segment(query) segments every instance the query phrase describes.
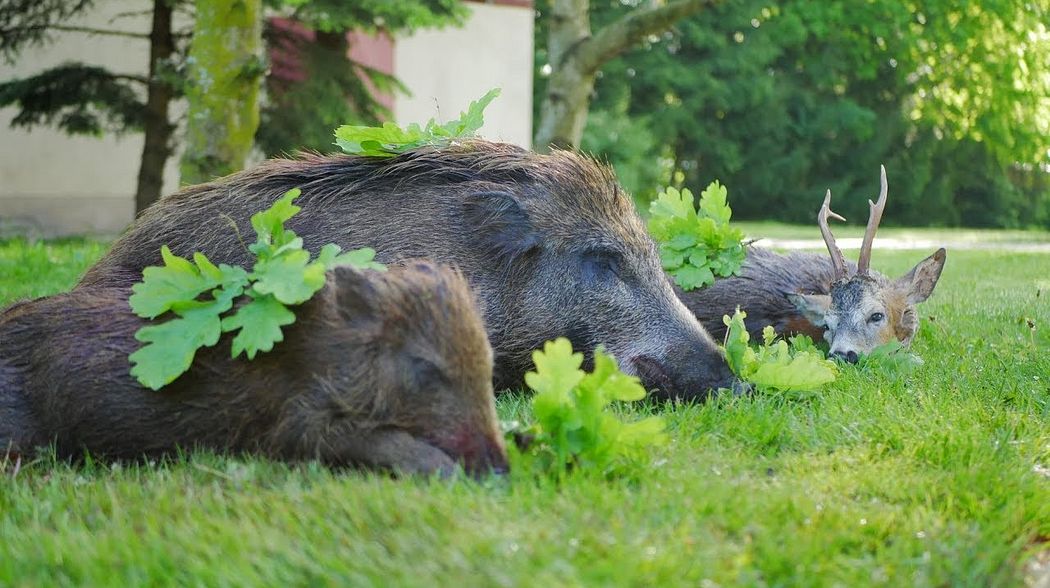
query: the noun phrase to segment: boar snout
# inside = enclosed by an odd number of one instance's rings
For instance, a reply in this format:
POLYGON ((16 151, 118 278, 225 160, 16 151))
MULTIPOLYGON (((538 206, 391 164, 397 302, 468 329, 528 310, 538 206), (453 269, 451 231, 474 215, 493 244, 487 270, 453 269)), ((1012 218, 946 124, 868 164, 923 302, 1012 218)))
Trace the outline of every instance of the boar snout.
POLYGON ((665 355, 663 360, 648 354, 637 355, 629 359, 626 371, 632 371, 641 379, 643 386, 652 393, 653 397, 662 400, 678 399, 683 400, 705 400, 713 390, 720 388, 740 389, 743 384, 734 377, 720 354, 715 354, 698 357, 679 357, 687 354, 672 352, 665 355))
POLYGON ((507 475, 510 470, 509 462, 503 444, 495 439, 484 439, 476 451, 464 454, 463 463, 464 470, 472 477, 478 479, 488 475, 507 475))
POLYGON ((481 478, 489 474, 502 475, 509 473, 510 467, 504 444, 499 434, 488 434, 480 432, 472 427, 463 427, 447 440, 437 444, 442 450, 459 459, 465 472, 473 478, 481 478))
POLYGON ((507 475, 510 471, 509 462, 504 448, 502 444, 493 440, 486 444, 483 459, 475 465, 467 464, 467 472, 477 477, 487 474, 502 475, 507 475))
POLYGON ((661 395, 669 392, 673 387, 669 373, 665 366, 657 359, 648 355, 639 355, 630 359, 628 363, 629 367, 624 370, 630 372, 632 367, 635 373, 641 380, 644 387, 648 390, 661 395))

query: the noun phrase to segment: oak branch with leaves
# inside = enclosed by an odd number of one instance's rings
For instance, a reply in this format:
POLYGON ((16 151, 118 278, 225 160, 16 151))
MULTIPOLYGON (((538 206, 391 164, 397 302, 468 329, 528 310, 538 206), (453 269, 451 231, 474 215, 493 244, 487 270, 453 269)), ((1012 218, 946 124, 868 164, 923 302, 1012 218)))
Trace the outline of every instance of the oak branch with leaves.
POLYGON ((536 370, 526 373, 526 383, 535 394, 532 401, 535 423, 527 432, 535 437, 526 454, 519 454, 518 465, 537 473, 563 473, 570 469, 588 469, 606 474, 616 473, 623 465, 643 459, 647 447, 666 443, 663 420, 658 417, 649 417, 633 422, 625 422, 609 409, 614 401, 631 402, 642 400, 647 393, 638 378, 621 372, 614 358, 597 348, 594 353, 594 368, 589 374, 582 371, 583 353, 574 352, 570 342, 563 337, 545 343, 543 349, 532 352, 536 370))
POLYGON ((129 303, 134 313, 142 318, 153 319, 170 314, 175 316, 164 322, 143 327, 136 332, 136 339, 146 344, 130 355, 131 373, 145 387, 158 390, 189 369, 198 348, 216 345, 223 333, 237 332, 231 344, 231 356, 235 358, 244 353, 250 361, 258 352, 267 352, 283 339, 282 327, 295 323, 295 313, 288 307, 302 304, 324 286, 327 270, 344 264, 364 269, 384 270, 385 266, 374 262, 375 250, 365 248, 343 253, 338 245, 328 243, 313 260, 303 246, 303 241, 292 231, 284 228, 284 223, 301 210, 292 202, 301 194, 298 188, 286 193, 269 208, 252 216, 250 221, 258 239, 248 249, 257 257, 252 270, 224 264, 216 266, 200 253, 194 253, 192 261, 176 256, 165 245, 161 251, 164 265, 149 267, 143 271, 143 280, 133 286, 129 303), (227 314, 238 299, 245 300, 232 314, 227 314))
POLYGON ((670 186, 660 193, 650 206, 649 231, 658 244, 663 267, 674 279, 678 286, 687 291, 714 283, 715 277, 727 277, 738 273, 746 257, 742 231, 729 225, 732 213, 727 201, 727 188, 715 180, 702 192, 698 210, 694 205, 694 197, 688 189, 678 190, 670 186))
POLYGON ((734 373, 743 380, 756 386, 759 391, 786 392, 813 392, 834 381, 838 373, 836 364, 826 358, 809 337, 800 335, 791 338, 790 342, 777 338, 771 325, 764 328, 762 344, 756 348, 749 346, 750 336, 744 324, 747 314, 738 308, 732 317, 727 316, 723 319, 728 328, 724 345, 727 362, 734 373))
POLYGON ((347 153, 375 157, 391 157, 425 145, 440 146, 447 145, 457 139, 466 139, 475 137, 484 123, 483 111, 500 93, 500 89, 496 88, 489 91, 481 98, 470 103, 467 109, 456 119, 441 125, 432 118, 424 127, 415 122, 403 128, 392 122, 388 122, 379 127, 343 125, 335 131, 336 144, 347 153))

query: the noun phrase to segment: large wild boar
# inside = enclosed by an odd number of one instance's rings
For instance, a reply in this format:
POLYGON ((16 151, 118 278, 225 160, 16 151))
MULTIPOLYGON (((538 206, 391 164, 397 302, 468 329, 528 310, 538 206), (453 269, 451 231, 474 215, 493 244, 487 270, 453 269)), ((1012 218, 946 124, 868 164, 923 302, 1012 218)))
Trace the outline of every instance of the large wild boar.
POLYGON ((173 454, 179 447, 255 453, 290 461, 316 459, 334 466, 352 465, 423 474, 453 472, 457 460, 472 474, 505 470, 507 461, 495 411, 491 379, 492 354, 468 284, 457 272, 428 263, 414 262, 386 273, 339 268, 330 271, 324 288, 296 310, 297 322, 285 328, 285 340, 251 361, 230 359, 229 334, 213 347, 200 350, 190 370, 158 392, 147 390, 130 376, 128 355, 140 346, 133 334, 147 323, 130 312, 127 289, 86 289, 14 305, 0 316, 0 455, 8 448, 21 453, 52 442, 62 458, 78 457, 85 451, 103 458, 126 459, 173 454))
POLYGON ((140 279, 143 267, 158 263, 162 243, 183 257, 200 250, 213 261, 246 265, 250 256, 241 238, 252 231, 248 219, 290 189, 300 187, 302 211, 288 223, 314 253, 329 241, 347 248, 375 247, 382 262, 426 256, 461 268, 476 293, 495 354, 495 381, 498 388, 518 387, 531 364, 531 352, 547 340, 567 336, 576 349, 589 350, 601 344, 660 397, 699 398, 713 388, 730 387, 735 383, 719 349, 677 297, 663 272, 654 243, 610 169, 568 150, 542 156, 514 146, 477 140, 444 148, 422 148, 394 158, 306 155, 296 159, 274 159, 255 168, 163 198, 146 211, 98 264, 89 271, 78 287, 125 287, 140 279))

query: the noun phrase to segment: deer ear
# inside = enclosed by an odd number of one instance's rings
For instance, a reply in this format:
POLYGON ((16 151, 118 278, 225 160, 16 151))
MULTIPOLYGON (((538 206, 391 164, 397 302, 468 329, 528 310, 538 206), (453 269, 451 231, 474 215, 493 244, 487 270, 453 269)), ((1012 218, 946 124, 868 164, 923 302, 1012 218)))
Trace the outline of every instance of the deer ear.
POLYGON ((946 258, 946 252, 945 248, 940 248, 933 254, 920 262, 906 274, 895 281, 895 287, 906 294, 908 304, 916 304, 925 301, 932 293, 938 281, 944 266, 946 258))
POLYGON ((466 227, 482 250, 494 257, 503 259, 516 257, 537 246, 540 241, 539 235, 532 225, 526 212, 514 196, 505 192, 490 191, 476 193, 469 196, 464 203, 464 212, 466 227))
POLYGON ((821 327, 826 326, 825 316, 831 305, 831 296, 822 294, 809 294, 787 293, 786 297, 806 319, 816 326, 821 327))

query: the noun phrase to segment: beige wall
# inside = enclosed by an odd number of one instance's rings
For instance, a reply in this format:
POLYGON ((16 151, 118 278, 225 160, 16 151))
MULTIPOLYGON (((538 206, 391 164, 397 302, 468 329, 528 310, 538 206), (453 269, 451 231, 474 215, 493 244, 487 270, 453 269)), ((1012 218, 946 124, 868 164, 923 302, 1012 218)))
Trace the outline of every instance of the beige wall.
MULTIPOLYGON (((133 199, 142 147, 142 135, 132 134, 122 137, 71 137, 50 128, 38 127, 29 132, 10 128, 9 123, 16 112, 13 108, 0 110, 0 234, 14 230, 43 236, 76 233, 114 233, 123 228, 133 217, 133 199)), ((144 39, 91 35, 70 32, 55 34, 56 43, 25 50, 16 64, 0 63, 0 80, 32 75, 46 68, 73 61, 103 66, 120 73, 144 74, 148 67, 148 41, 144 39)), ((150 2, 130 0, 122 2, 99 2, 99 9, 72 24, 90 27, 134 31, 149 31, 149 17, 138 16, 109 21, 118 13, 149 9, 150 2)), ((175 173, 168 173, 168 188, 174 187, 175 173)))
MULTIPOLYGON (((15 109, 1 109, 0 114, 0 236, 23 233, 39 236, 118 233, 133 217, 133 199, 142 147, 142 136, 69 137, 49 128, 37 128, 29 132, 8 128, 15 109)), ((464 28, 420 32, 408 39, 395 40, 395 74, 413 91, 413 97, 397 99, 394 111, 399 122, 420 122, 436 116, 443 120, 456 116, 469 102, 493 87, 502 87, 504 93, 487 110, 483 137, 529 145, 531 120, 532 8, 487 5, 468 2, 472 15, 464 28)), ((73 60, 107 67, 116 72, 143 75, 148 71, 148 42, 136 39, 61 32, 52 45, 25 51, 16 65, 0 64, 0 81, 30 75, 57 64, 73 60)), ((151 3, 140 0, 102 0, 90 16, 72 24, 130 31, 149 31, 149 17, 123 18, 110 23, 114 14, 147 9, 151 3)), ((165 194, 177 189, 177 158, 170 159, 165 178, 165 194)))
POLYGON ((420 31, 411 37, 397 40, 395 47, 395 67, 398 77, 413 91, 410 97, 400 96, 395 99, 395 114, 399 120, 407 122, 424 122, 436 116, 441 122, 454 118, 474 100, 496 86, 502 89, 501 95, 485 110, 486 123, 481 133, 485 138, 513 143, 526 147, 531 146, 533 41, 533 11, 530 7, 469 3, 471 17, 464 27, 420 31))

